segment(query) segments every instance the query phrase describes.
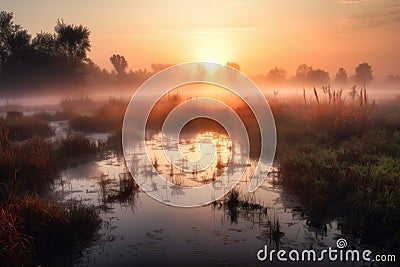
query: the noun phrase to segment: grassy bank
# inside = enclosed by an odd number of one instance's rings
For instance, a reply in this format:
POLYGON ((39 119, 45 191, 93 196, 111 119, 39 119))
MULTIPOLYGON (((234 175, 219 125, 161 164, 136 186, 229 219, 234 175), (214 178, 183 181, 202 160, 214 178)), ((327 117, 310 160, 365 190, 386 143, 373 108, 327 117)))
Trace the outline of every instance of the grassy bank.
POLYGON ((48 191, 59 168, 62 160, 72 156, 97 152, 98 146, 84 137, 71 137, 58 144, 46 141, 37 136, 22 142, 14 142, 9 136, 10 131, 4 119, 0 124, 0 256, 0 266, 11 266, 52 265, 57 254, 65 255, 69 251, 73 252, 81 243, 90 239, 99 225, 100 219, 94 207, 85 206, 78 202, 74 202, 66 204, 60 204, 43 199, 39 196, 48 191))
POLYGON ((280 182, 298 194, 314 213, 321 214, 328 214, 345 215, 348 220, 343 230, 348 231, 360 237, 365 241, 375 243, 384 248, 393 250, 399 246, 400 242, 400 112, 400 105, 389 103, 378 105, 339 104, 303 105, 299 103, 285 107, 284 104, 273 107, 278 133, 278 146, 277 157, 280 163, 280 182))

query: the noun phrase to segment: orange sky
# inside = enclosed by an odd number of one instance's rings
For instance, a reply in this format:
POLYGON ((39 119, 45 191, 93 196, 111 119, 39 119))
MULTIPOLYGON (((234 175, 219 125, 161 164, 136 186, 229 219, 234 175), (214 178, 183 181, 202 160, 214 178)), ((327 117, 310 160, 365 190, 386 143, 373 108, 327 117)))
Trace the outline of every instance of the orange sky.
POLYGON ((338 67, 345 67, 351 75, 358 63, 367 62, 371 64, 377 77, 389 74, 400 74, 400 0, 220 0, 176 0, 118 1, 94 0, 80 1, 76 0, 64 1, 41 0, 37 1, 3 0, 0 9, 14 12, 15 21, 34 33, 42 31, 52 32, 57 19, 62 17, 67 23, 82 24, 91 29, 92 51, 89 56, 100 66, 110 69, 109 57, 115 53, 125 55, 131 69, 150 68, 151 63, 178 63, 197 60, 215 61, 222 63, 229 61, 238 62, 246 74, 263 74, 275 66, 286 69, 290 74, 294 74, 298 65, 303 63, 327 70, 333 78, 338 67))

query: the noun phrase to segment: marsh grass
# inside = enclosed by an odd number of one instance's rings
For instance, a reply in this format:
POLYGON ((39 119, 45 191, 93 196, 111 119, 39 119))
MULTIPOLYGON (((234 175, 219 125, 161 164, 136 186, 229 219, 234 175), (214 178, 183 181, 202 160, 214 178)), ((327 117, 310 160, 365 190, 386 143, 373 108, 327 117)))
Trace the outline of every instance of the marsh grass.
POLYGON ((278 140, 277 157, 280 163, 280 172, 279 181, 300 196, 313 212, 318 214, 333 213, 348 218, 348 228, 363 239, 389 249, 394 249, 389 245, 399 243, 396 237, 400 236, 400 181, 399 177, 400 169, 400 121, 392 118, 399 118, 400 112, 400 106, 383 103, 379 105, 369 105, 365 90, 359 96, 359 103, 336 105, 325 103, 307 106, 291 104, 290 109, 284 110, 279 107, 273 107, 277 125, 278 140))
POLYGON ((38 137, 33 138, 21 143, 12 142, 8 137, 9 132, 4 122, 0 124, 0 181, 7 190, 2 190, 0 196, 0 200, 6 196, 6 192, 19 193, 24 192, 28 190, 32 192, 41 192, 47 189, 49 184, 51 183, 56 170, 56 164, 53 160, 54 156, 54 152, 51 147, 51 144, 38 137))
POLYGON ((99 151, 101 144, 101 143, 90 140, 86 137, 81 135, 70 135, 65 139, 63 139, 59 142, 58 147, 58 152, 61 158, 76 157, 81 156, 92 155, 99 151))
MULTIPOLYGON (((59 152, 53 143, 36 136, 23 142, 14 142, 9 137, 10 132, 5 122, 1 120, 0 125, 0 260, 0 266, 27 266, 45 264, 52 265, 51 262, 57 253, 64 254, 68 251, 78 247, 78 243, 87 241, 98 227, 100 220, 95 209, 77 202, 62 204, 47 201, 37 196, 49 190, 58 169, 59 152)), ((74 151, 69 144, 64 146, 63 153, 74 151), (64 150, 67 146, 71 150, 64 150)), ((81 147, 83 142, 78 142, 81 147)))
POLYGON ((238 189, 234 188, 220 201, 214 201, 212 204, 213 208, 223 208, 229 217, 231 224, 238 224, 239 217, 252 223, 253 225, 258 224, 262 227, 265 227, 261 239, 271 242, 275 247, 279 247, 280 240, 284 234, 282 231, 281 223, 274 210, 273 212, 262 204, 256 201, 254 194, 245 193, 245 194, 241 193, 238 189))
POLYGON ((122 127, 123 117, 124 117, 126 108, 128 103, 126 101, 111 99, 103 105, 92 115, 82 115, 74 117, 70 121, 70 125, 71 129, 84 132, 107 132, 120 131, 122 127))
POLYGON ((11 195, 8 199, 0 204, 0 212, 2 215, 0 218, 0 257, 1 261, 4 266, 26 265, 39 265, 44 263, 53 261, 56 254, 66 250, 71 250, 76 247, 81 243, 87 241, 97 229, 100 223, 100 219, 94 207, 85 206, 78 202, 72 202, 65 204, 61 204, 46 201, 36 196, 30 195, 25 195, 21 197, 11 195))

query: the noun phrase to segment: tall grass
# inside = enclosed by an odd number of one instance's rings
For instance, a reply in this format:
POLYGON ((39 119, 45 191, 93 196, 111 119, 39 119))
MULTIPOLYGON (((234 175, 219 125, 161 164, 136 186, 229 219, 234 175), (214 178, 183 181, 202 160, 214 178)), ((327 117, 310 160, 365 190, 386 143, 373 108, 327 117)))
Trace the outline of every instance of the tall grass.
POLYGON ((30 117, 22 117, 8 118, 4 121, 9 131, 8 135, 11 140, 19 141, 28 139, 34 137, 35 135, 39 136, 43 138, 48 137, 54 134, 53 130, 51 128, 47 122, 39 117, 32 116, 30 117))
POLYGON ((279 107, 273 108, 277 124, 278 140, 277 154, 280 165, 280 181, 288 187, 298 193, 314 212, 323 213, 331 212, 341 215, 345 215, 349 218, 348 225, 364 239, 370 239, 386 248, 390 242, 383 244, 383 240, 391 240, 396 243, 393 238, 400 235, 400 181, 399 177, 400 169, 400 122, 392 119, 400 116, 400 107, 388 104, 374 105, 368 104, 367 92, 363 89, 358 96, 360 102, 356 102, 357 93, 354 102, 350 104, 334 105, 326 103, 305 106, 300 104, 292 105, 290 109, 284 110, 279 107))
POLYGON ((121 130, 122 126, 123 118, 125 113, 126 107, 128 103, 124 101, 120 100, 110 99, 107 103, 101 106, 94 115, 86 115, 78 116, 70 120, 70 125, 71 129, 84 132, 109 132, 121 130))
MULTIPOLYGON (((24 192, 28 190, 36 192, 47 188, 46 186, 50 183, 56 169, 56 164, 53 160, 54 151, 51 148, 51 144, 38 137, 29 140, 23 143, 16 143, 11 141, 8 136, 9 131, 4 122, 0 123, 0 183, 2 183, 12 192, 24 192)), ((4 189, 0 195, 0 199, 5 197, 5 193, 4 189)))
POLYGON ((81 135, 71 135, 67 137, 67 138, 60 141, 58 147, 58 152, 61 158, 83 156, 93 154, 98 151, 99 145, 97 142, 92 141, 85 137, 81 135))
POLYGON ((92 207, 85 206, 78 202, 69 203, 64 205, 46 201, 38 197, 29 195, 21 197, 12 196, 0 205, 0 249, 0 260, 2 264, 6 266, 27 265, 38 265, 52 261, 55 254, 63 250, 69 250, 91 237, 100 224, 100 220, 96 210, 92 207))

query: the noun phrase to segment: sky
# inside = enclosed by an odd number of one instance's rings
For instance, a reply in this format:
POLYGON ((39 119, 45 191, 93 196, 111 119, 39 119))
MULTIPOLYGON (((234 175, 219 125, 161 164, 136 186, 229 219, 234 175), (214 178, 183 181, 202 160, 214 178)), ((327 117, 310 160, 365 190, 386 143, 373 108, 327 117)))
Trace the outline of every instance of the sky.
POLYGON ((290 74, 294 74, 298 65, 302 63, 329 71, 332 78, 339 67, 344 67, 351 76, 358 63, 367 62, 372 65, 376 77, 381 77, 391 74, 400 74, 400 0, 200 0, 119 0, 114 1, 100 0, 74 0, 64 1, 42 0, 29 1, 13 0, 1 0, 0 9, 14 13, 15 22, 27 29, 32 34, 39 32, 53 32, 57 19, 62 19, 67 23, 82 24, 90 29, 92 47, 89 56, 96 64, 107 69, 112 69, 109 59, 112 54, 120 54, 126 57, 130 69, 149 68, 152 63, 176 64, 191 61, 209 61, 223 63, 230 61, 238 62, 243 72, 250 75, 266 74, 270 69, 276 66, 285 69, 290 74))

